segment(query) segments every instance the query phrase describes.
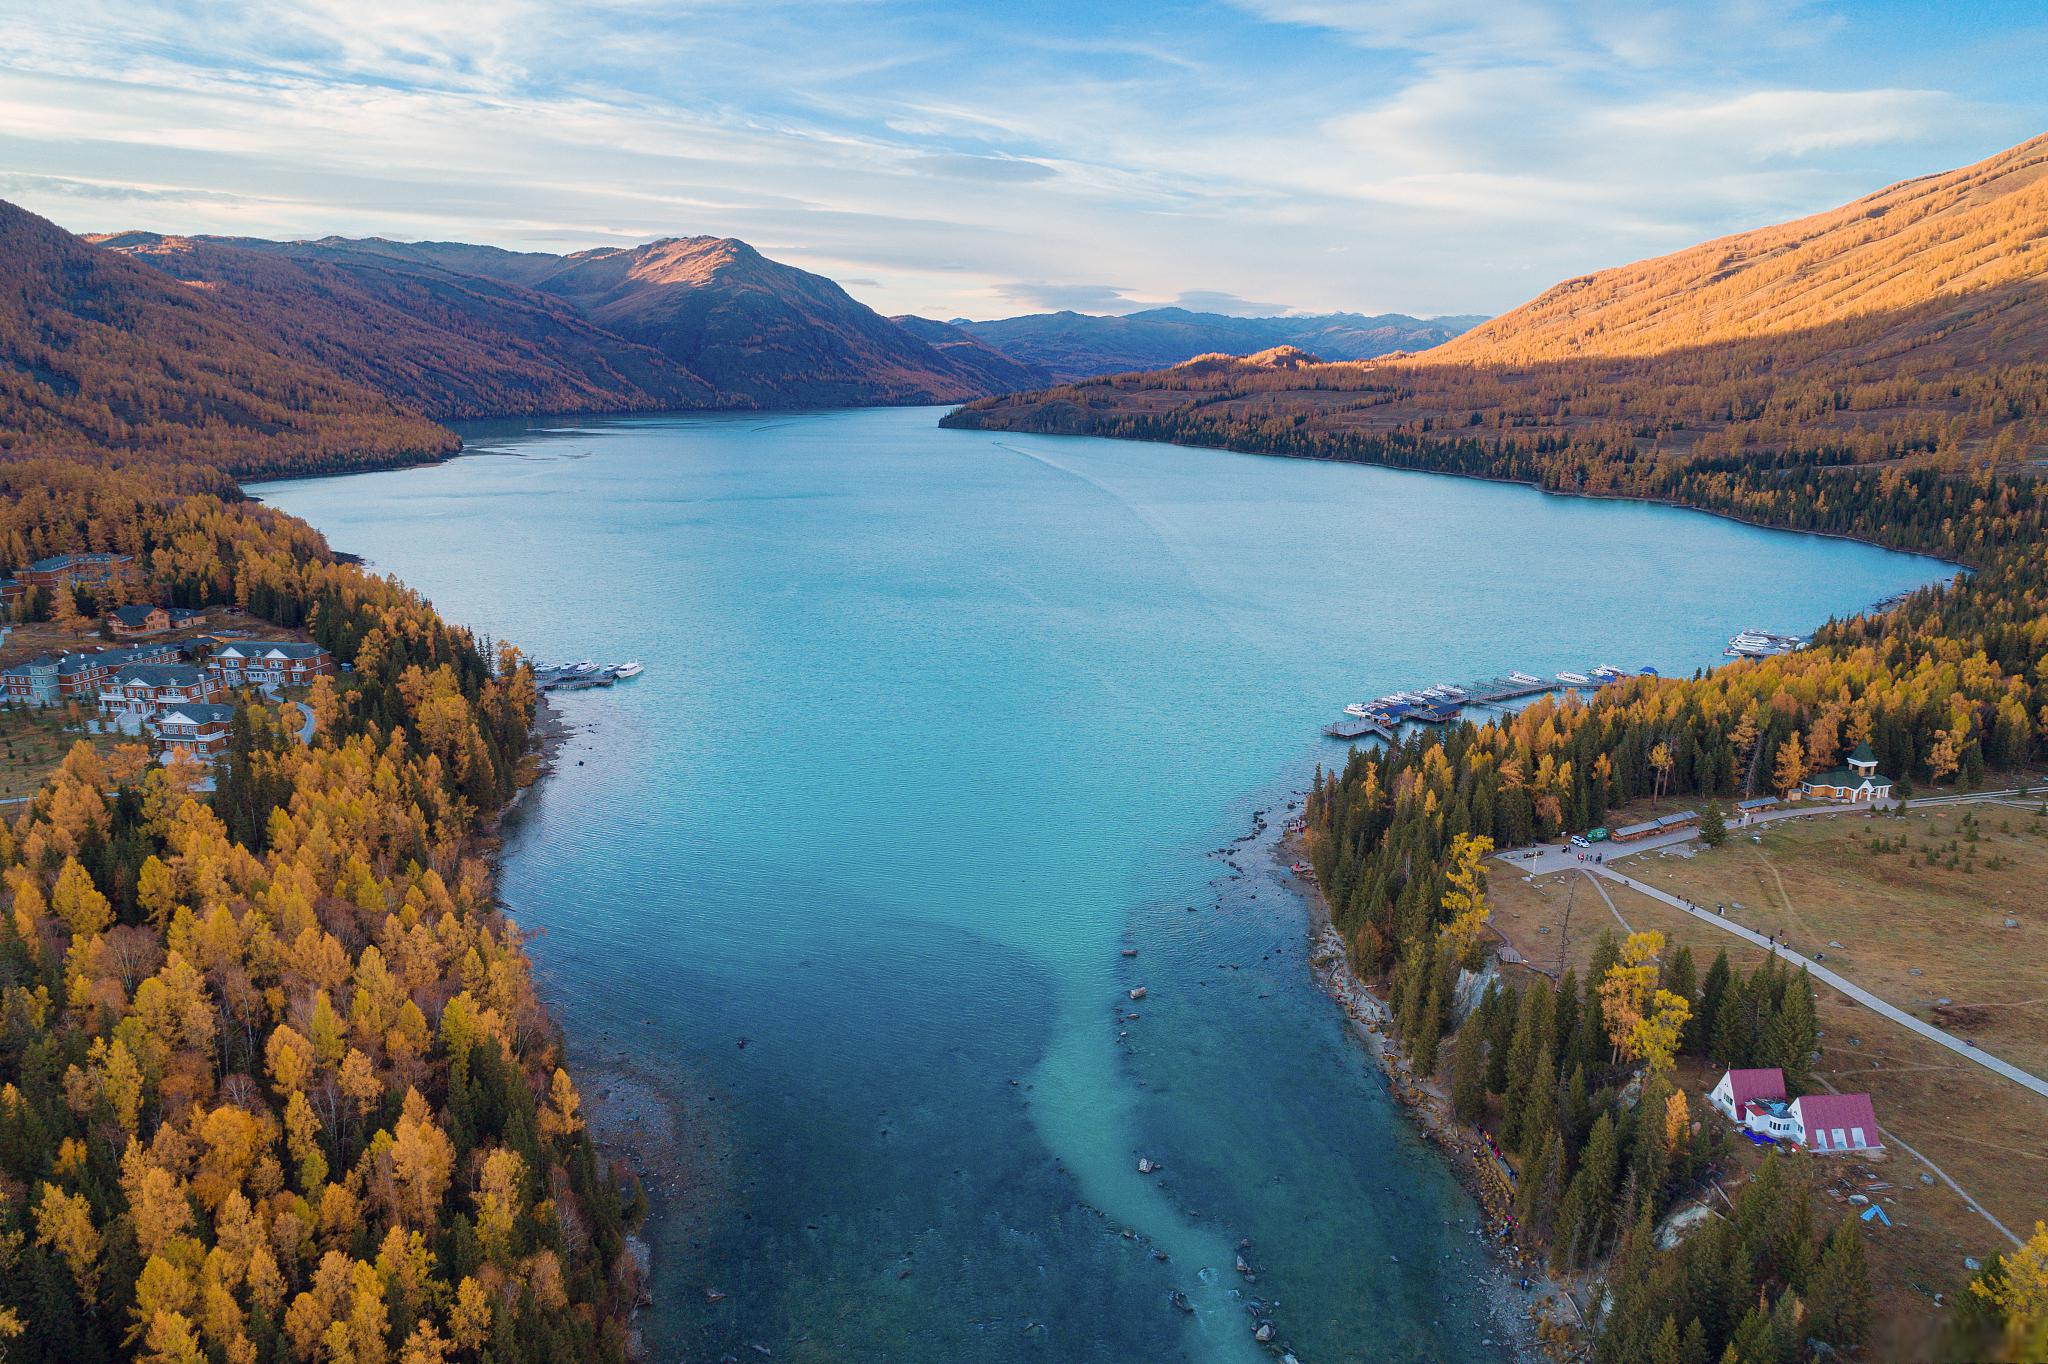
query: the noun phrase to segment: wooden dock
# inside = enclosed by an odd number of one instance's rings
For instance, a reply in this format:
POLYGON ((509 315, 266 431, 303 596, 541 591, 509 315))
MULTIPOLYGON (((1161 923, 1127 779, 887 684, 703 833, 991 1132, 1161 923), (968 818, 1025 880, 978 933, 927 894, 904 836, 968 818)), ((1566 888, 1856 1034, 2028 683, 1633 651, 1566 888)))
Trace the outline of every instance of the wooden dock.
POLYGON ((1466 705, 1490 705, 1568 689, 1567 685, 1554 679, 1525 683, 1506 677, 1498 677, 1475 682, 1462 688, 1467 694, 1466 705))
POLYGON ((1526 682, 1503 676, 1484 679, 1460 686, 1458 690, 1464 693, 1464 700, 1408 709, 1398 713, 1363 717, 1347 714, 1325 727, 1322 732, 1328 738, 1348 742, 1374 737, 1393 743, 1398 725, 1410 723, 1442 724, 1456 721, 1463 710, 1471 707, 1498 705, 1525 698, 1574 689, 1572 685, 1553 679, 1526 682))
POLYGON ((1323 733, 1327 737, 1347 741, 1353 741, 1370 736, 1379 737, 1391 743, 1395 736, 1393 728, 1386 723, 1367 718, 1348 715, 1324 727, 1323 733))

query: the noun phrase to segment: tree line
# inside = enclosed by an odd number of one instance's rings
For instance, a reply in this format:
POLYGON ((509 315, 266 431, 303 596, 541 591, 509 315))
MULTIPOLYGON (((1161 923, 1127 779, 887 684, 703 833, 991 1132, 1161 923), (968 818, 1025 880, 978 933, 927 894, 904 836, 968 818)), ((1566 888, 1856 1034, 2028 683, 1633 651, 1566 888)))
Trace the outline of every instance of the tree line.
POLYGON ((12 1364, 73 1362, 407 1364, 622 1359, 636 1282, 625 1239, 642 1206, 636 1189, 598 1156, 516 930, 497 910, 481 824, 513 792, 537 698, 525 662, 440 619, 415 592, 335 559, 312 528, 243 498, 215 471, 180 463, 0 461, 0 548, 12 557, 101 548, 133 555, 142 598, 237 606, 319 640, 350 668, 314 685, 315 742, 291 738, 300 718, 244 696, 210 796, 189 764, 157 765, 139 745, 102 755, 82 743, 0 835, 0 1353, 12 1364))

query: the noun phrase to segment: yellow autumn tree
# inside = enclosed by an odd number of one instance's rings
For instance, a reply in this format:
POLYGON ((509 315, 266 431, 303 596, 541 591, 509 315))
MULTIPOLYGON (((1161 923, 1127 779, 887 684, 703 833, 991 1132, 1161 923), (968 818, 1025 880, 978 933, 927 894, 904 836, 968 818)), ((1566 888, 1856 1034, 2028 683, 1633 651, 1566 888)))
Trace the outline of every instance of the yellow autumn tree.
POLYGON ((1655 958, 1662 951, 1663 935, 1654 931, 1632 932, 1622 945, 1618 958, 1600 982, 1599 992, 1614 1059, 1618 1061, 1629 1053, 1635 1029, 1643 1020, 1658 978, 1655 958))
POLYGON ((2031 1363, 2048 1359, 2048 1224, 2037 1221, 2031 1236, 2021 1246, 2003 1257, 1996 1273, 1971 1281, 1972 1292, 1995 1305, 2003 1319, 2003 1357, 2031 1363))
POLYGON ((1485 897, 1483 859, 1493 851, 1494 843, 1490 837, 1459 833, 1451 841, 1445 873, 1446 889, 1440 902, 1447 919, 1439 931, 1439 946, 1447 959, 1464 963, 1475 949, 1491 913, 1485 897))
POLYGON ((1788 794, 1798 786, 1808 771, 1803 743, 1798 733, 1794 731, 1779 747, 1776 754, 1774 772, 1774 785, 1781 795, 1788 794))

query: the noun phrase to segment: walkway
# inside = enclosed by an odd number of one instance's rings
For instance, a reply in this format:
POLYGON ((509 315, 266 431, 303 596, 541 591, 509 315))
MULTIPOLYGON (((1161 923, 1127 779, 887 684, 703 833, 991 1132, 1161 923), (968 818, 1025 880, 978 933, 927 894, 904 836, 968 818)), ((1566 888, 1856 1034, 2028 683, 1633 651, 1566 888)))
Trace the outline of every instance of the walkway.
POLYGON ((1787 961, 1803 966, 1811 976, 1895 1023, 2042 1096, 2048 1098, 2048 1082, 1899 1009, 1829 969, 1748 928, 1617 871, 1610 865, 1602 865, 1589 870, 1744 940, 1787 961))

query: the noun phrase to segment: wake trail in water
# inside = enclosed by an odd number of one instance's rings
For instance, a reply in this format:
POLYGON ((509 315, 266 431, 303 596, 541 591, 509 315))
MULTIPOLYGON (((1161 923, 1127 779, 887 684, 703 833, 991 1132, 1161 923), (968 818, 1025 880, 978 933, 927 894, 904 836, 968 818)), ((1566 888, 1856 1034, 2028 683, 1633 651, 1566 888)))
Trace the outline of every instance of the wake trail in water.
POLYGON ((1204 584, 1198 567, 1199 557, 1187 548, 1184 538, 1169 525, 1124 494, 1090 474, 1042 454, 1000 441, 990 442, 997 449, 1017 455, 1083 483, 1126 512, 1146 528, 1162 547, 1199 603, 1216 622, 1238 642, 1262 650, 1267 647, 1264 638, 1237 619, 1236 613, 1215 598, 1204 584))

